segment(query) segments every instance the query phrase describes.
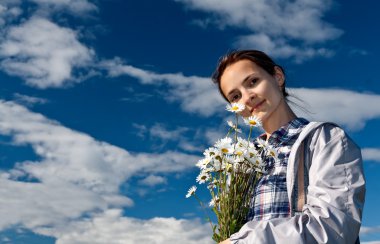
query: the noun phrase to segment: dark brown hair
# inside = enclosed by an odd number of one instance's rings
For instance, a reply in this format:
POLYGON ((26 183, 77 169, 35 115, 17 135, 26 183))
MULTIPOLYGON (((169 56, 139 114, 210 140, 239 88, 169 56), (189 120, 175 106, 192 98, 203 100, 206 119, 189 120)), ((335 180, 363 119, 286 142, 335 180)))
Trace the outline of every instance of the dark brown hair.
MULTIPOLYGON (((239 50, 237 51, 233 51, 220 58, 217 67, 212 76, 213 82, 218 85, 219 91, 225 100, 229 102, 227 98, 221 89, 220 79, 223 74, 225 70, 228 66, 237 62, 241 60, 249 60, 257 65, 273 76, 275 75, 275 67, 279 67, 285 76, 284 69, 280 66, 275 63, 268 55, 261 51, 255 50, 239 50)), ((285 89, 285 80, 282 89, 282 93, 285 99, 289 95, 285 89)))

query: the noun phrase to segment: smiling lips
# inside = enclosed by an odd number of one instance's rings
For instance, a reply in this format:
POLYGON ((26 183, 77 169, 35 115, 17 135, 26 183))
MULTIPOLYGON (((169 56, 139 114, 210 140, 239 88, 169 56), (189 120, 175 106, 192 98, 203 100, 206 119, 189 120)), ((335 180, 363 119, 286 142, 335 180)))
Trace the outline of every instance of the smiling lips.
POLYGON ((262 101, 257 104, 251 109, 251 114, 254 110, 255 111, 263 104, 265 100, 262 101))

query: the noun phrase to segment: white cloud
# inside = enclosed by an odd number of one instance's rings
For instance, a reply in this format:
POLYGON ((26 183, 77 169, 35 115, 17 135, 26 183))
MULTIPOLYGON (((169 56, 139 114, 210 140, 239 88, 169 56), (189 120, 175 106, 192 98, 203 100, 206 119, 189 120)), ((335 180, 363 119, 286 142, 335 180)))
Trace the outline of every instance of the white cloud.
POLYGON ((173 140, 175 141, 180 139, 180 137, 182 137, 185 132, 189 130, 189 128, 181 127, 177 127, 176 129, 172 130, 168 130, 164 125, 160 124, 154 124, 150 129, 150 135, 153 137, 159 138, 165 141, 173 140))
POLYGON ((0 42, 0 48, 1 68, 8 74, 21 77, 30 85, 38 88, 61 87, 81 80, 75 76, 74 71, 79 68, 88 66, 94 60, 94 51, 88 48, 78 41, 77 33, 71 29, 59 26, 49 20, 35 16, 18 26, 10 26, 2 42, 0 42))
MULTIPOLYGON (((18 181, 14 181, 9 179, 0 179, 1 186, 0 191, 3 200, 0 205, 0 213, 2 217, 0 221, 0 230, 15 225, 21 224, 25 227, 31 229, 39 226, 48 225, 58 225, 64 223, 70 219, 74 219, 79 217, 85 213, 91 211, 105 210, 108 207, 106 201, 100 196, 90 191, 66 182, 42 183, 30 183, 18 181)), ((125 205, 132 204, 131 200, 124 198, 125 205)), ((5 176, 4 172, 1 177, 5 176)))
POLYGON ((13 96, 15 101, 16 102, 22 105, 28 106, 30 107, 36 104, 44 104, 48 103, 48 100, 43 98, 36 97, 25 95, 19 93, 15 93, 13 96))
MULTIPOLYGON (((21 2, 20 0, 2 0, 0 3, 0 27, 6 26, 5 25, 18 17, 22 14, 22 11, 20 7, 19 6, 21 2)), ((4 32, 2 31, 4 30, 0 30, 0 33, 4 32)), ((2 38, 3 37, 0 37, 0 41, 2 38)))
MULTIPOLYGON (((364 93, 340 89, 329 89, 293 88, 289 88, 290 92, 306 103, 301 104, 297 99, 289 98, 308 110, 311 113, 306 113, 295 106, 291 105, 298 115, 305 117, 312 120, 329 121, 343 125, 352 130, 357 130, 362 129, 365 125, 366 121, 380 117, 380 107, 376 105, 380 103, 380 95, 364 93)), ((141 69, 128 65, 124 65, 119 59, 102 61, 101 67, 109 72, 110 76, 128 75, 138 79, 141 84, 158 85, 166 84, 171 87, 169 99, 180 103, 182 108, 185 112, 198 113, 204 116, 209 116, 219 114, 223 111, 223 107, 226 103, 218 92, 217 86, 208 78, 192 76, 187 77, 179 73, 175 74, 159 74, 141 69)), ((212 138, 216 137, 210 135, 212 138)))
POLYGON ((152 138, 157 138, 161 140, 160 146, 164 146, 168 142, 174 142, 179 148, 184 150, 188 152, 194 152, 198 151, 198 153, 202 149, 197 142, 201 142, 202 140, 201 135, 201 131, 208 130, 205 128, 197 129, 180 126, 170 130, 161 124, 155 124, 149 129, 149 133, 152 138))
POLYGON ((104 142, 100 142, 85 134, 67 128, 54 121, 48 119, 40 114, 34 113, 17 104, 0 100, 0 134, 10 136, 14 146, 31 146, 39 159, 35 161, 18 162, 12 170, 0 171, 0 193, 3 197, 0 203, 0 215, 4 216, 0 221, 0 230, 13 225, 20 225, 33 230, 39 226, 50 225, 54 226, 65 225, 76 220, 85 214, 105 211, 110 208, 118 208, 132 206, 134 201, 119 192, 120 185, 126 182, 134 175, 162 174, 176 172, 181 172, 193 167, 195 162, 200 158, 196 156, 170 151, 161 154, 143 153, 132 153, 104 142))
POLYGON ((182 172, 187 169, 194 167, 194 165, 200 158, 197 156, 181 153, 173 151, 168 151, 164 153, 142 153, 136 154, 130 162, 139 162, 139 164, 132 164, 129 166, 133 171, 138 170, 142 172, 149 173, 159 173, 163 172, 167 173, 174 172, 182 172))
POLYGON ((360 235, 364 235, 372 233, 380 233, 380 226, 374 226, 370 227, 362 226, 360 229, 360 235))
POLYGON ((139 181, 140 184, 148 186, 153 186, 161 184, 166 184, 167 182, 166 178, 162 177, 163 176, 150 175, 145 178, 139 181))
POLYGON ((122 75, 128 75, 137 79, 143 84, 158 85, 167 84, 170 88, 170 90, 164 92, 164 98, 169 101, 176 101, 180 103, 183 110, 192 113, 198 113, 204 116, 209 116, 222 111, 223 100, 219 94, 216 86, 212 82, 210 78, 207 78, 195 76, 185 76, 180 73, 173 73, 161 74, 137 68, 133 66, 124 64, 120 59, 116 58, 112 60, 105 60, 99 63, 99 68, 106 70, 111 77, 116 77, 122 75))
POLYGON ((215 129, 215 127, 206 127, 204 126, 200 128, 199 127, 193 128, 188 127, 180 126, 170 129, 166 126, 160 123, 156 123, 148 129, 146 125, 139 125, 135 124, 133 125, 136 129, 136 135, 143 139, 149 137, 152 139, 157 139, 160 141, 155 144, 153 140, 152 143, 153 147, 160 149, 166 146, 167 143, 174 142, 177 148, 181 149, 187 152, 200 152, 205 149, 204 146, 204 142, 210 143, 210 135, 215 141, 212 141, 213 144, 219 136, 219 139, 225 132, 226 134, 228 130, 222 131, 220 127, 219 129, 215 129))
MULTIPOLYGON (((242 47, 252 46, 256 49, 260 49, 265 50, 273 56, 280 57, 296 57, 299 62, 308 57, 331 55, 332 52, 317 46, 325 42, 338 38, 343 32, 323 20, 323 16, 332 7, 332 1, 326 1, 322 2, 303 0, 287 1, 275 0, 271 1, 259 0, 239 0, 235 1, 223 0, 175 0, 183 3, 188 7, 194 9, 212 13, 216 16, 213 20, 218 26, 222 28, 226 26, 239 27, 251 31, 252 35, 244 36, 240 36, 237 43, 238 47, 242 47), (280 43, 283 47, 281 48, 277 47, 280 43), (298 44, 294 44, 295 40, 298 44)), ((201 23, 210 23, 210 17, 201 23)))
MULTIPOLYGON (((380 95, 363 93, 340 89, 320 89, 298 88, 291 89, 289 90, 306 103, 304 104, 300 104, 311 112, 311 114, 306 114, 302 111, 298 111, 298 114, 314 120, 335 122, 341 125, 343 125, 352 130, 357 130, 362 129, 365 125, 366 121, 380 117, 380 107, 377 105, 380 104, 380 95)), ((297 107, 293 106, 296 111, 297 107)), ((299 101, 294 101, 299 104, 299 101)))
POLYGON ((364 148, 360 151, 362 152, 363 160, 373 161, 376 162, 380 162, 380 149, 378 148, 364 148))
POLYGON ((47 8, 49 12, 50 11, 68 11, 74 14, 81 14, 97 10, 97 6, 90 2, 86 0, 29 0, 39 5, 40 8, 47 8))
POLYGON ((283 58, 294 58, 295 61, 299 63, 305 60, 312 58, 316 56, 322 56, 329 57, 333 55, 333 51, 329 50, 325 48, 308 47, 296 46, 289 44, 287 40, 283 38, 272 38, 266 34, 262 33, 254 34, 243 36, 238 37, 236 43, 235 43, 238 48, 243 48, 250 49, 253 47, 257 47, 262 51, 269 53, 276 57, 283 58))
MULTIPOLYGON (((203 145, 194 141, 183 140, 179 142, 178 147, 188 152, 200 152, 205 149, 203 145)), ((221 135, 220 133, 219 136, 221 135)))
POLYGON ((73 243, 90 244, 142 243, 150 243, 155 244, 164 243, 173 244, 182 243, 186 244, 199 243, 213 243, 211 239, 211 227, 196 220, 190 220, 170 218, 160 218, 158 217, 146 220, 125 217, 121 216, 121 210, 113 209, 105 212, 91 219, 76 222, 67 226, 62 226, 56 229, 42 228, 38 230, 39 233, 57 237, 56 244, 69 244, 73 243))

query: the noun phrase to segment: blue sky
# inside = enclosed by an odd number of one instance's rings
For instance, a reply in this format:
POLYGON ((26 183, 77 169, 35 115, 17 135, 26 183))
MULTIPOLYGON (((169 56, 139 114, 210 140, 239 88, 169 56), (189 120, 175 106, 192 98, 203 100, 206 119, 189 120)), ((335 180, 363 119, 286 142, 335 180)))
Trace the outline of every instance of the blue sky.
MULTIPOLYGON (((380 125, 380 88, 377 72, 378 57, 380 53, 378 42, 380 17, 377 12, 380 6, 376 1, 287 1, 174 0, 148 1, 96 0, 1 0, 0 8, 0 243, 211 243, 209 226, 203 220, 203 214, 195 200, 184 197, 189 187, 194 184, 197 170, 194 166, 205 148, 224 135, 228 115, 224 108, 225 104, 209 79, 219 57, 229 50, 247 48, 264 50, 286 69, 289 92, 302 100, 296 102, 310 112, 296 110, 299 115, 315 120, 333 121, 341 125, 362 149, 367 180, 367 194, 360 239, 365 243, 380 243, 379 185, 377 181, 380 171, 380 147, 378 129, 380 125)), ((208 196, 200 191, 201 196, 208 202, 208 196)))

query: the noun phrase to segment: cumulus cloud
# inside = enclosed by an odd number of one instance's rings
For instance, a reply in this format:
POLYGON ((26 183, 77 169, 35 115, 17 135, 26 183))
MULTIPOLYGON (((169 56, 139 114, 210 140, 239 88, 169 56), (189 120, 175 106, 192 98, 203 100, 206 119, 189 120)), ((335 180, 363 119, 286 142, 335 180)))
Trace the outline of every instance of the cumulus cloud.
POLYGON ((236 1, 222 0, 175 0, 184 4, 189 8, 214 14, 215 18, 208 18, 202 22, 206 25, 212 22, 222 28, 228 26, 237 27, 251 31, 252 34, 238 37, 237 47, 253 47, 257 49, 265 50, 273 56, 280 57, 295 57, 299 61, 309 57, 331 55, 332 51, 329 51, 319 46, 327 41, 336 39, 344 32, 324 21, 323 16, 332 7, 332 1, 319 2, 304 0, 287 1, 275 0, 271 1, 259 0, 240 0, 236 1), (283 47, 281 48, 277 47, 280 43, 283 47))
MULTIPOLYGON (((41 115, 30 111, 24 107, 13 102, 0 101, 0 134, 11 137, 15 146, 31 146, 39 160, 18 162, 12 169, 0 171, 0 193, 3 197, 0 206, 0 214, 5 217, 0 219, 0 230, 13 225, 20 225, 33 230, 41 226, 49 225, 56 226, 66 224, 77 219, 85 214, 105 211, 111 208, 119 208, 133 206, 133 201, 119 192, 120 185, 136 174, 143 175, 151 175, 164 174, 170 172, 181 172, 192 167, 197 160, 197 156, 171 151, 160 154, 148 153, 132 153, 104 142, 100 142, 85 134, 67 128, 54 121, 48 119, 41 115)), ((149 179, 145 182, 151 182, 158 179, 149 179)))
MULTIPOLYGON (((0 3, 0 27, 3 27, 8 23, 17 18, 22 14, 22 10, 19 6, 21 2, 20 0, 2 0, 0 3)), ((0 33, 2 32, 0 29, 0 33)), ((1 36, 0 39, 1 41, 1 36)))
MULTIPOLYGON (((45 183, 31 183, 11 180, 6 178, 6 174, 2 172, 0 182, 1 184, 0 193, 3 199, 0 205, 0 214, 3 216, 0 221, 0 229, 2 230, 13 225, 22 225, 26 228, 31 229, 41 226, 48 225, 59 225, 71 219, 75 219, 81 216, 86 212, 104 210, 107 208, 107 203, 103 198, 95 193, 69 183, 65 182, 58 183, 58 181, 49 184, 45 183)), ((122 199, 125 205, 129 205, 133 202, 127 198, 122 199)))
MULTIPOLYGON (((300 115, 314 120, 335 122, 341 125, 343 125, 352 130, 361 130, 365 125, 366 121, 380 117, 380 107, 377 105, 380 104, 380 95, 363 93, 341 89, 320 89, 298 88, 291 89, 289 90, 306 103, 304 104, 299 104, 310 111, 306 114, 302 111, 298 111, 299 116, 300 115)), ((297 106, 293 106, 295 110, 297 110, 297 106)), ((296 103, 300 103, 299 101, 295 101, 296 103)))
MULTIPOLYGON (((343 125, 352 130, 361 130, 365 125, 366 121, 380 117, 380 107, 376 105, 380 103, 380 95, 374 94, 364 93, 341 89, 334 89, 288 88, 294 95, 302 100, 302 103, 294 98, 289 98, 311 113, 306 113, 298 107, 293 105, 292 106, 299 116, 303 116, 312 120, 329 121, 343 125)), ((128 75, 137 79, 141 84, 150 85, 169 85, 171 100, 175 101, 180 103, 182 108, 185 112, 198 113, 204 116, 209 116, 219 114, 223 109, 225 102, 221 97, 216 87, 209 78, 193 76, 187 77, 180 73, 172 74, 158 74, 154 72, 141 69, 128 65, 123 64, 120 59, 102 61, 101 67, 107 71, 109 75, 114 77, 122 75, 128 75)))
POLYGON ((360 229, 360 234, 363 235, 373 233, 379 233, 380 231, 380 226, 371 226, 373 227, 362 226, 360 229))
POLYGON ((180 126, 173 129, 169 129, 165 126, 161 124, 154 124, 149 130, 150 137, 155 138, 159 138, 161 146, 165 146, 166 143, 170 142, 174 142, 180 148, 188 152, 202 151, 201 143, 196 143, 204 141, 204 135, 210 130, 211 132, 214 128, 191 128, 180 126))
POLYGON ((49 11, 49 12, 60 11, 66 11, 70 12, 74 14, 81 14, 97 10, 97 6, 90 2, 86 0, 29 0, 39 5, 39 7, 49 11))
POLYGON ((23 105, 30 107, 34 106, 36 104, 45 104, 49 102, 47 99, 31 96, 26 95, 18 93, 15 93, 13 96, 15 102, 20 104, 23 105))
POLYGON ((378 148, 364 148, 360 151, 362 151, 363 160, 376 162, 380 162, 380 149, 378 148))
POLYGON ((179 127, 173 130, 168 130, 164 125, 160 124, 156 124, 150 128, 150 134, 152 137, 156 137, 166 141, 169 140, 178 140, 185 132, 189 130, 189 128, 181 127, 179 127))
POLYGON ((149 176, 139 181, 140 184, 148 186, 154 186, 160 184, 166 184, 167 182, 166 178, 162 177, 163 176, 150 175, 149 176))
POLYGON ((222 110, 223 100, 219 94, 216 87, 212 82, 210 78, 207 78, 195 76, 185 76, 180 73, 172 73, 160 74, 135 67, 130 65, 124 64, 122 60, 118 58, 110 60, 105 60, 99 63, 99 68, 106 70, 111 77, 116 77, 122 75, 128 75, 137 79, 141 84, 150 85, 167 85, 170 87, 170 91, 165 91, 166 96, 164 97, 169 101, 173 101, 180 102, 182 109, 187 112, 193 113, 197 113, 204 116, 210 116, 222 110))
POLYGON ((204 149, 203 144, 204 142, 209 143, 209 137, 210 133, 216 136, 212 138, 215 139, 226 132, 219 129, 215 129, 215 127, 208 127, 204 126, 200 128, 193 128, 181 126, 177 126, 176 128, 169 128, 161 123, 157 123, 148 128, 147 126, 138 124, 132 124, 136 128, 135 132, 137 136, 144 139, 148 138, 153 139, 151 142, 154 148, 161 149, 165 147, 168 143, 175 143, 176 147, 183 150, 187 152, 200 152, 204 149), (159 142, 155 144, 156 140, 159 142))
POLYGON ((171 244, 182 243, 190 244, 194 243, 213 243, 211 239, 211 230, 210 226, 203 224, 198 220, 190 220, 170 218, 162 218, 158 217, 146 220, 142 220, 133 218, 123 217, 120 210, 116 209, 112 209, 98 215, 91 219, 76 222, 69 225, 53 229, 47 228, 41 228, 37 231, 42 234, 57 237, 57 244, 85 243, 92 244, 125 243, 150 243, 154 244, 165 243, 171 244))
POLYGON ((328 57, 333 56, 334 52, 325 48, 321 47, 300 46, 296 46, 289 44, 287 40, 283 38, 272 38, 266 34, 262 33, 254 34, 237 37, 236 46, 240 48, 251 49, 254 47, 263 51, 271 54, 276 57, 283 58, 294 58, 295 62, 300 63, 305 60, 310 59, 316 56, 323 56, 328 57))
POLYGON ((25 80, 30 85, 38 88, 59 87, 81 80, 74 74, 75 69, 88 66, 94 57, 94 51, 90 49, 78 41, 77 33, 71 29, 59 26, 47 19, 35 16, 18 26, 10 26, 2 42, 0 42, 0 55, 1 61, 0 66, 2 70, 11 75, 18 76, 25 80))

